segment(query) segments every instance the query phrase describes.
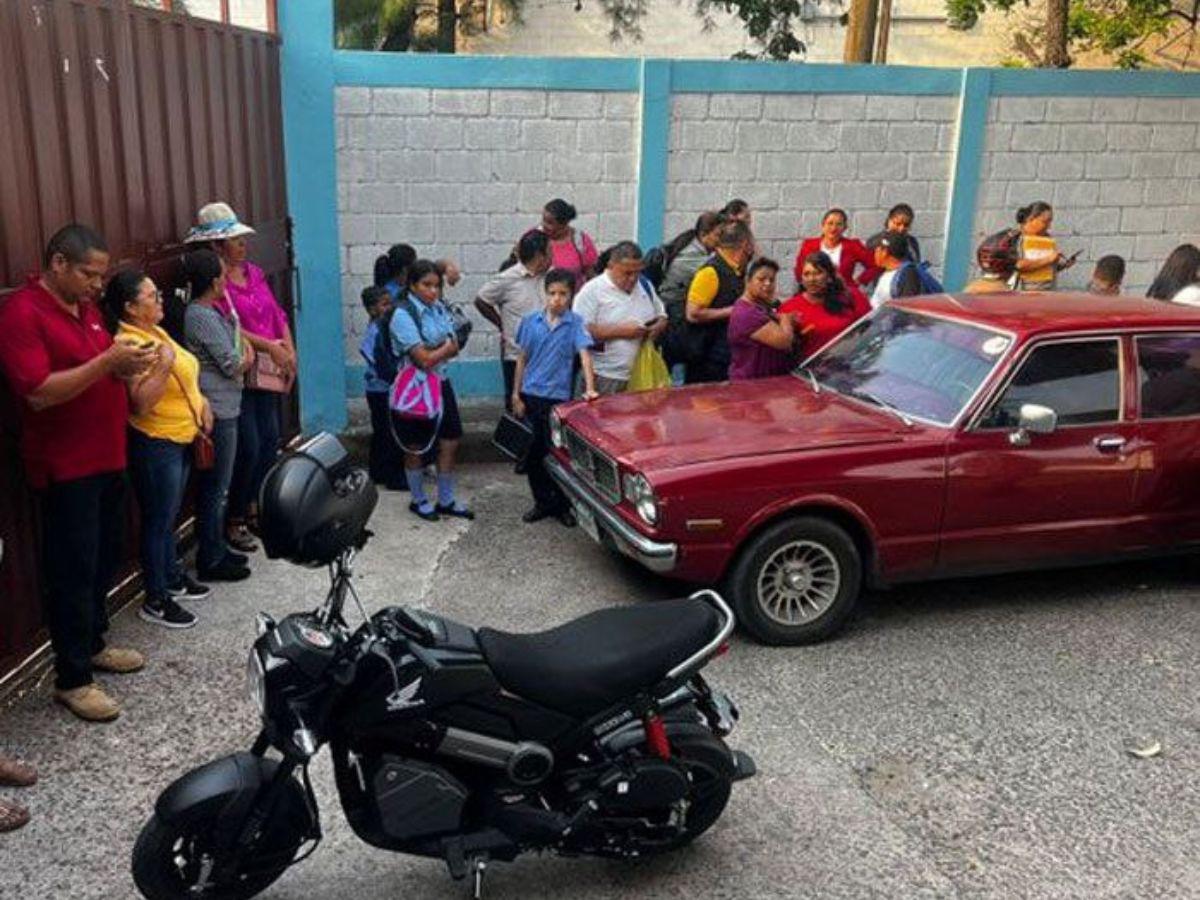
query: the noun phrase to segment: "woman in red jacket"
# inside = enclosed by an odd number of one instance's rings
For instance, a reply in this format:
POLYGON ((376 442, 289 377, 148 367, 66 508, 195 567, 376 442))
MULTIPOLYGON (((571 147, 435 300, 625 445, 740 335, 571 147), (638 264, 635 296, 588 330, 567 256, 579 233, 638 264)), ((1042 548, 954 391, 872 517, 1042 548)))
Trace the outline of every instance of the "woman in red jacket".
POLYGON ((797 255, 794 271, 797 285, 801 284, 805 261, 815 252, 824 252, 829 258, 846 285, 869 284, 878 278, 881 272, 875 265, 873 255, 862 242, 854 238, 845 237, 848 221, 846 212, 838 207, 827 211, 822 218, 821 235, 803 240, 797 255), (861 267, 861 271, 856 278, 855 270, 861 267))
POLYGON ((872 310, 868 300, 857 287, 842 280, 826 252, 818 251, 806 256, 801 265, 801 291, 780 306, 779 314, 793 314, 795 332, 803 338, 801 358, 807 358, 830 342, 847 327, 872 310))

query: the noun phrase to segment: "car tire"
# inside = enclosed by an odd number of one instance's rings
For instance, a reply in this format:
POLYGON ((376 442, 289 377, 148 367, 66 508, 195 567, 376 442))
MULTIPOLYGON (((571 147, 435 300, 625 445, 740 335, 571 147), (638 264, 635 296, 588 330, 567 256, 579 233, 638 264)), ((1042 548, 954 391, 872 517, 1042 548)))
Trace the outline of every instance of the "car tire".
POLYGON ((824 518, 807 516, 788 519, 769 526, 746 545, 728 576, 727 589, 742 627, 759 642, 771 645, 798 645, 818 642, 832 636, 846 624, 858 601, 863 579, 861 555, 853 539, 843 528, 824 518))

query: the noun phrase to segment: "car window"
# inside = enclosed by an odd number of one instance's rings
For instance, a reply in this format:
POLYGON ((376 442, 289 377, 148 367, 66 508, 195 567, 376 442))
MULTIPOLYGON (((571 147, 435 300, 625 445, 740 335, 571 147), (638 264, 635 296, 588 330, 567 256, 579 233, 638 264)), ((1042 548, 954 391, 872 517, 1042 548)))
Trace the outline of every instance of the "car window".
POLYGON ((805 363, 803 374, 840 393, 883 403, 909 415, 945 425, 954 421, 1010 347, 1012 338, 968 323, 941 319, 888 305, 864 319, 805 363))
POLYGON ((1076 341, 1048 344, 1035 348, 1021 365, 1016 375, 982 420, 981 426, 987 428, 1013 428, 1019 424, 1020 407, 1027 403, 1040 404, 1056 411, 1059 425, 1087 424, 1119 421, 1120 415, 1120 347, 1117 339, 1100 339, 1091 341, 1076 341))
POLYGON ((1141 417, 1147 419, 1193 416, 1200 416, 1200 334, 1147 336, 1136 338, 1141 417))

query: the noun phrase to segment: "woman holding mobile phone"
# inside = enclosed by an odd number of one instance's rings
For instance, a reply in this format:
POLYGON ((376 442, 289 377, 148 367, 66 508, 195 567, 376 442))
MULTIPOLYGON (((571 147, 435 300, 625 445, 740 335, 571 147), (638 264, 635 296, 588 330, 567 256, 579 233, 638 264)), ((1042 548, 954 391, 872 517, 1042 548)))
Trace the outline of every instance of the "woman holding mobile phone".
POLYGON ((1053 210, 1049 203, 1037 201, 1017 211, 1016 218, 1021 234, 1018 247, 1019 255, 1016 263, 1015 288, 1022 291, 1047 291, 1056 289, 1058 273, 1073 266, 1079 255, 1079 251, 1070 257, 1064 256, 1058 249, 1056 240, 1050 235, 1050 228, 1053 222, 1053 210))

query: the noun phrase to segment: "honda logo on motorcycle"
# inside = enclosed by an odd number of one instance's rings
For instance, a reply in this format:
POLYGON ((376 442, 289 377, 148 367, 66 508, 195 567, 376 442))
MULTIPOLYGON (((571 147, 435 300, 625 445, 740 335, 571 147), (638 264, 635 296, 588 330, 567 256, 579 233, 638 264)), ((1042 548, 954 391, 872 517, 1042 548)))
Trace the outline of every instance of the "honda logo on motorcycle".
POLYGON ((390 694, 386 699, 386 703, 388 712, 396 712, 423 706, 426 702, 422 699, 415 699, 421 687, 423 679, 418 678, 410 684, 390 694))

